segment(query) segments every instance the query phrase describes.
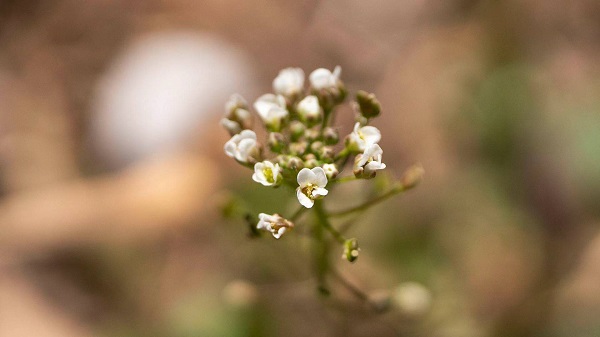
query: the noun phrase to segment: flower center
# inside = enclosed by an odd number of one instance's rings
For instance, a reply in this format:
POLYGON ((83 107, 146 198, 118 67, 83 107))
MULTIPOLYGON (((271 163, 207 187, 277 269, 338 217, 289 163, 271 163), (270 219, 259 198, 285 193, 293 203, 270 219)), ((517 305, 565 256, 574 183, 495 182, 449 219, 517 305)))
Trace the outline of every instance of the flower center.
POLYGON ((312 184, 307 184, 306 186, 301 189, 302 193, 304 194, 311 199, 313 199, 313 195, 312 193, 316 186, 312 184))
POLYGON ((274 177, 273 172, 271 168, 265 168, 263 169, 263 173, 264 175, 266 180, 270 183, 274 183, 274 177))

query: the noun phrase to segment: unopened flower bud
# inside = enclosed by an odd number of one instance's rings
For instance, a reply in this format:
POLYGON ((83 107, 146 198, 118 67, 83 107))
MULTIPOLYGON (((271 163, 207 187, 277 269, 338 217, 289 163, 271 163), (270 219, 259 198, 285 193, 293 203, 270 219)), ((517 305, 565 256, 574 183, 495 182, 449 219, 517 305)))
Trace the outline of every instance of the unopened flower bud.
POLYGON ((304 162, 299 158, 295 156, 289 156, 287 160, 286 167, 293 170, 301 170, 303 167, 304 169, 304 162))
POLYGON ((247 110, 248 109, 248 105, 246 101, 241 95, 237 94, 233 94, 228 100, 225 104, 225 112, 227 116, 234 113, 236 109, 243 109, 247 110))
POLYGON ((309 78, 312 93, 318 97, 321 105, 325 110, 329 110, 334 106, 342 102, 346 95, 346 90, 343 82, 339 79, 341 72, 341 67, 336 66, 333 72, 332 72, 327 69, 321 68, 314 71, 310 74, 309 78))
POLYGON ((306 140, 310 142, 312 142, 318 139, 319 137, 319 131, 317 130, 311 129, 307 129, 304 134, 306 140))
POLYGON ((285 145, 285 138, 281 133, 275 132, 273 132, 269 134, 268 139, 268 145, 272 152, 276 153, 280 153, 283 148, 285 145))
POLYGON ((306 127, 302 122, 298 121, 294 121, 290 123, 289 128, 291 133, 291 137, 292 141, 296 141, 300 139, 304 134, 306 129, 306 127))
POLYGON ((345 259, 350 262, 353 262, 358 258, 360 249, 356 238, 353 238, 346 240, 344 244, 344 251, 341 258, 345 259))
POLYGON ((333 147, 329 146, 324 146, 322 147, 321 147, 318 153, 318 157, 322 160, 327 162, 329 161, 333 161, 335 154, 333 147))
POLYGON ((311 169, 315 167, 319 166, 319 163, 317 159, 311 158, 304 161, 304 166, 311 169))
POLYGON ((297 112, 301 120, 306 123, 307 127, 311 127, 319 123, 323 117, 323 111, 319 104, 318 98, 314 95, 310 95, 301 100, 297 106, 297 112))
POLYGON ((230 97, 230 98, 225 105, 225 115, 220 124, 229 132, 231 136, 240 133, 242 130, 251 129, 253 122, 252 116, 248 110, 247 103, 242 96, 235 94, 230 97))
POLYGON ((312 153, 318 154, 321 149, 322 149, 324 145, 323 143, 319 141, 315 141, 310 145, 310 149, 312 153))
POLYGON ((336 165, 332 163, 330 164, 324 164, 322 167, 328 179, 334 179, 339 173, 339 172, 336 165))
POLYGON ((421 181, 425 171, 421 165, 417 164, 410 167, 404 172, 400 180, 402 185, 405 189, 409 189, 413 188, 418 185, 421 181))
POLYGON ((317 159, 316 155, 312 153, 309 153, 303 156, 304 161, 305 160, 311 160, 315 159, 315 160, 317 159))
POLYGON ((300 141, 302 142, 298 142, 290 143, 289 147, 290 153, 297 156, 301 156, 306 152, 308 144, 304 141, 300 141))
POLYGON ((273 162, 278 164, 283 167, 287 165, 288 157, 289 156, 285 155, 279 154, 281 155, 277 155, 274 159, 273 162))
POLYGON ((323 132, 323 139, 326 145, 334 145, 338 143, 339 139, 339 134, 337 130, 331 127, 326 127, 323 132))
POLYGON ((356 101, 358 104, 360 114, 367 119, 379 116, 381 110, 381 106, 374 94, 370 93, 361 90, 356 93, 356 101))

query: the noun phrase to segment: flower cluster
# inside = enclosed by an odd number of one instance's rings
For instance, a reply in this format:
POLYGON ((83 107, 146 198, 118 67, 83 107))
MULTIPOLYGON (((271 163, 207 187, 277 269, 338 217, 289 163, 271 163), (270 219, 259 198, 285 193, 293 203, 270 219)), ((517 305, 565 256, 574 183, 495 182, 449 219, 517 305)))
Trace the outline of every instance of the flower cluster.
MULTIPOLYGON (((344 103, 348 92, 340 78, 341 70, 339 66, 332 71, 322 68, 313 71, 308 77, 309 83, 305 87, 305 74, 301 68, 288 68, 281 70, 273 82, 273 92, 262 95, 251 105, 266 129, 267 135, 263 146, 252 129, 253 117, 247 101, 239 95, 233 95, 225 106, 225 115, 220 124, 233 136, 225 145, 225 153, 241 164, 254 170, 252 179, 263 186, 274 187, 285 185, 295 188, 298 201, 304 208, 312 208, 316 201, 328 195, 327 185, 338 182, 345 165, 350 157, 354 156, 353 179, 370 179, 387 166, 382 161, 382 149, 378 144, 382 133, 375 127, 367 124, 380 113, 380 105, 374 95, 361 91, 357 92, 354 104, 356 115, 356 123, 351 133, 344 138, 343 147, 337 146, 340 141, 338 130, 331 125, 336 107, 344 103)), ((271 232, 278 239, 287 230, 293 228, 292 222, 279 216, 261 213, 257 228, 271 232)))

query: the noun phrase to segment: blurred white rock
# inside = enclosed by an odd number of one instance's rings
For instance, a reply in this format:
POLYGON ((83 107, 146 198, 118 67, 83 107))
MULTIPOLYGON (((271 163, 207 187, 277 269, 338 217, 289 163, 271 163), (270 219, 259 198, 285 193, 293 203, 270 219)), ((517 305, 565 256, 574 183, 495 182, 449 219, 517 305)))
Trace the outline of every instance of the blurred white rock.
POLYGON ((248 59, 243 52, 217 36, 194 32, 178 31, 156 33, 133 40, 115 60, 99 83, 93 102, 93 114, 91 120, 91 145, 100 157, 112 166, 122 166, 148 156, 177 150, 193 132, 202 131, 214 126, 202 125, 212 113, 223 114, 223 104, 233 92, 248 94, 251 68, 248 59))

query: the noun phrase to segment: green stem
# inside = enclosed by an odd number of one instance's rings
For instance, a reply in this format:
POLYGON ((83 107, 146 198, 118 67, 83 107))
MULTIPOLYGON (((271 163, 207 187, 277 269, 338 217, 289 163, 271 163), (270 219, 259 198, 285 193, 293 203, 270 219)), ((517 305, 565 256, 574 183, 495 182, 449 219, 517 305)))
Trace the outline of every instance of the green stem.
POLYGON ((329 245, 323 234, 328 222, 327 215, 323 206, 322 200, 315 200, 314 208, 316 217, 316 220, 314 226, 314 235, 316 242, 314 251, 315 265, 318 286, 318 290, 323 294, 328 294, 329 292, 326 285, 326 275, 329 269, 329 245))
POLYGON ((289 220, 292 222, 294 222, 299 219, 302 214, 308 209, 303 206, 301 206, 290 218, 289 220))
POLYGON ((354 176, 348 176, 344 177, 341 177, 336 179, 331 182, 333 183, 341 183, 358 180, 359 179, 354 176))
POLYGON ((385 200, 388 198, 393 196, 406 190, 405 186, 401 185, 397 185, 387 192, 381 195, 362 204, 345 210, 334 212, 329 212, 329 217, 340 217, 365 210, 372 206, 385 200))

